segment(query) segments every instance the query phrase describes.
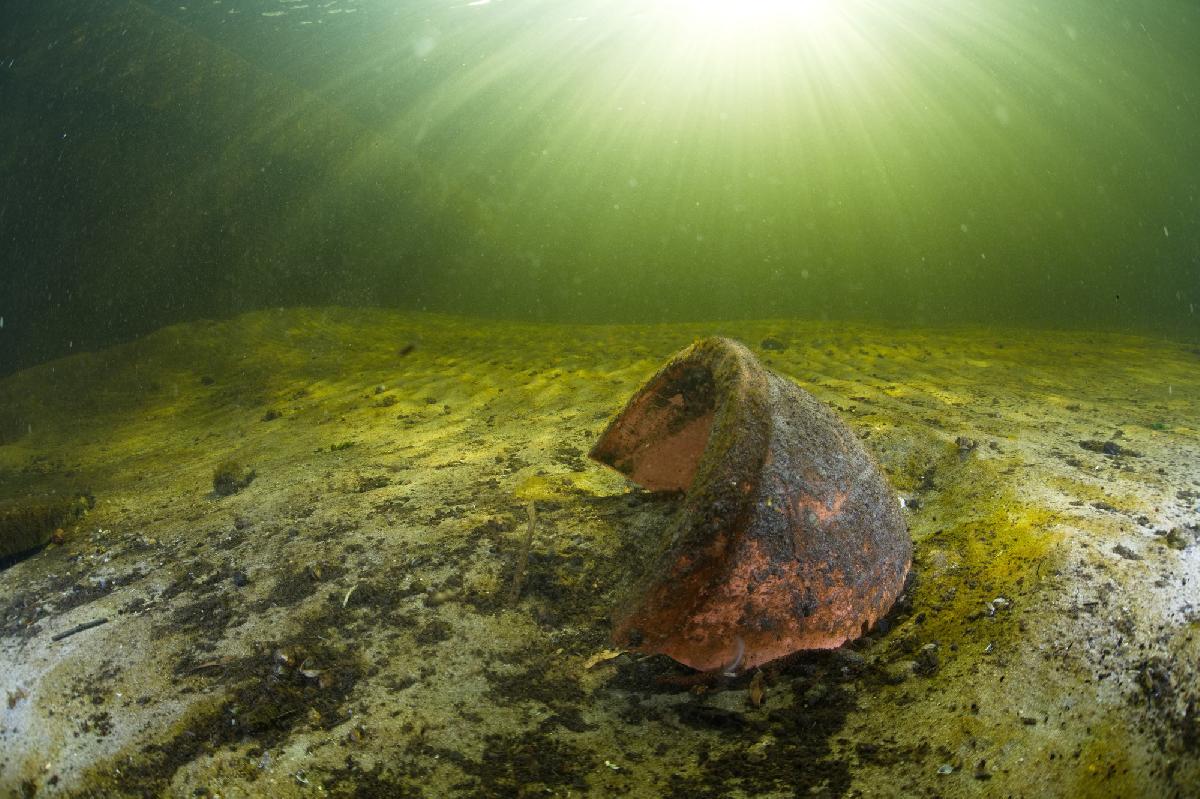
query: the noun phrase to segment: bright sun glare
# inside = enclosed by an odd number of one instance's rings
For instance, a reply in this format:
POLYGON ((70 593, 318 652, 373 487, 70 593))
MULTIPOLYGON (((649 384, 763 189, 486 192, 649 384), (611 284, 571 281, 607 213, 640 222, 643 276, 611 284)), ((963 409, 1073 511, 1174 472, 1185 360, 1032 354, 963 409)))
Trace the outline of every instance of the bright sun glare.
POLYGON ((702 55, 710 68, 793 59, 797 48, 809 53, 808 58, 825 58, 836 52, 838 58, 847 58, 860 43, 851 7, 855 0, 659 0, 653 13, 659 27, 665 49, 673 52, 672 58, 679 58, 680 49, 702 55))
POLYGON ((706 36, 743 36, 747 34, 766 34, 775 26, 801 27, 813 32, 835 21, 838 13, 837 0, 667 0, 666 5, 671 14, 676 15, 684 26, 698 28, 706 36))

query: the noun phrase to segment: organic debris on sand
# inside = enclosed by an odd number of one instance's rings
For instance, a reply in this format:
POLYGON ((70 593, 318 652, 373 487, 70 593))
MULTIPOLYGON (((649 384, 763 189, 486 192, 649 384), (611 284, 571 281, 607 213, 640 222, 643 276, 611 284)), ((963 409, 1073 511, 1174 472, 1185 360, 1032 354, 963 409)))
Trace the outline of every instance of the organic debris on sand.
POLYGON ((810 321, 635 327, 513 324, 374 310, 296 309, 170 327, 136 342, 39 366, 0 380, 0 405, 23 433, 0 438, 0 501, 35 495, 66 480, 90 487, 97 504, 63 542, 0 571, 0 789, 74 796, 168 795, 599 796, 979 795, 1135 796, 1181 796, 1200 781, 1198 586, 1200 579, 1198 361, 1189 346, 1127 336, 1073 332, 887 329, 810 321), (835 651, 801 654, 745 674, 696 676, 665 658, 611 652, 609 615, 622 580, 635 571, 623 542, 656 531, 675 509, 675 498, 639 491, 584 457, 606 422, 666 357, 695 338, 717 334, 757 343, 762 362, 832 406, 872 451, 901 497, 915 546, 912 581, 894 610, 863 638, 835 651), (224 497, 214 493, 214 462, 254 463, 258 476, 224 497), (519 544, 528 534, 530 500, 537 513, 516 603, 507 601, 519 544), (53 642, 53 635, 103 617, 108 624, 53 642))

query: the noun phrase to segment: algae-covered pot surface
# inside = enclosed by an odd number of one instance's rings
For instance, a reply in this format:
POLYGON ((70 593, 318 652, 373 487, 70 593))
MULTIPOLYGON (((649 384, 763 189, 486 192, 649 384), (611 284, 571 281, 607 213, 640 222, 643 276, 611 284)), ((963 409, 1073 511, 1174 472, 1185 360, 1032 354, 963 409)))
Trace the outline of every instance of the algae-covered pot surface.
POLYGON ((602 435, 590 454, 648 488, 682 490, 679 512, 658 535, 662 543, 631 542, 654 553, 639 566, 641 575, 619 603, 613 636, 618 643, 647 653, 664 653, 698 670, 735 673, 805 649, 831 649, 863 634, 888 611, 901 591, 911 563, 911 544, 897 498, 879 468, 848 427, 823 404, 791 382, 766 370, 746 346, 726 338, 703 339, 677 354, 638 391, 602 435))

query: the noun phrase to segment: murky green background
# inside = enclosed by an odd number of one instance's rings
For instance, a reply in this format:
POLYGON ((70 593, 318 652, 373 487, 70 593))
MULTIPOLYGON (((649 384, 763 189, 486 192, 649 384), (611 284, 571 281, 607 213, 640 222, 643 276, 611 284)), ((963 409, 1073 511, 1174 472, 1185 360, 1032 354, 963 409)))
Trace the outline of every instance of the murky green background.
POLYGON ((376 305, 524 319, 638 321, 782 317, 879 320, 905 325, 959 324, 1132 330, 1191 339, 1200 327, 1200 7, 1191 2, 916 0, 802 0, 795 2, 520 0, 461 2, 377 0, 7 0, 0 16, 0 372, 129 337, 175 321, 294 304, 376 305))

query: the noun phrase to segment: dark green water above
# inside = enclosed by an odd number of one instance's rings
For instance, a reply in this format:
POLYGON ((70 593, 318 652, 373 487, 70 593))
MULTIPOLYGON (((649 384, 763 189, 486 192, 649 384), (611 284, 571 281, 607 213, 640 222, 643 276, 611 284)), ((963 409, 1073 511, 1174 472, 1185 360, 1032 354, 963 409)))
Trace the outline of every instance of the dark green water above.
POLYGON ((1133 330, 1191 339, 1200 328, 1200 6, 1189 2, 878 0, 398 2, 394 0, 98 0, 11 0, 0 18, 0 372, 188 319, 293 304, 378 305, 500 317, 601 322, 783 317, 875 320, 904 325, 960 324, 1133 330))

